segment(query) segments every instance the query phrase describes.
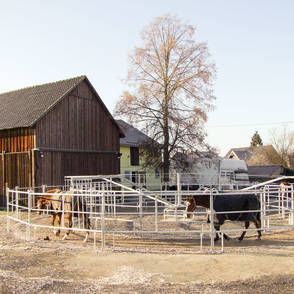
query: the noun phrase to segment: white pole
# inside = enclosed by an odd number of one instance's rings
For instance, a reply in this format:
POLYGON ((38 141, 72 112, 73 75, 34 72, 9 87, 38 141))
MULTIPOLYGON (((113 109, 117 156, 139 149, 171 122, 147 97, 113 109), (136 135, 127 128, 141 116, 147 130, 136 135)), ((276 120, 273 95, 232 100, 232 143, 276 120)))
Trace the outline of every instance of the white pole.
POLYGON ((15 192, 16 196, 15 202, 16 208, 16 216, 18 220, 19 218, 19 208, 18 210, 19 204, 19 194, 18 190, 19 188, 17 185, 15 188, 16 194, 15 192))
POLYGON ((62 201, 61 199, 62 203, 62 219, 61 226, 64 227, 65 226, 64 223, 64 212, 65 208, 64 201, 65 196, 63 194, 62 196, 62 201))
POLYGON ((7 215, 6 222, 7 220, 6 227, 7 233, 9 233, 10 229, 10 221, 8 217, 9 213, 9 190, 7 182, 5 185, 6 187, 5 192, 6 190, 6 194, 7 208, 7 215))
POLYGON ((95 248, 93 248, 95 252, 96 250, 96 232, 94 232, 94 240, 93 247, 95 248))
POLYGON ((117 194, 116 196, 116 192, 115 189, 113 193, 112 191, 113 195, 113 205, 114 205, 113 209, 114 217, 116 217, 116 200, 117 194))
POLYGON ((281 186, 279 187, 278 198, 278 209, 280 215, 281 212, 281 186))
POLYGON ((101 214, 101 250, 103 251, 105 247, 105 218, 104 220, 105 214, 105 194, 103 191, 102 195, 102 199, 101 214))
POLYGON ((221 231, 221 252, 224 252, 224 235, 221 231))
POLYGON ((200 239, 200 249, 202 252, 203 248, 203 224, 201 224, 201 228, 200 239))
POLYGON ((140 188, 139 201, 139 209, 140 225, 140 231, 144 230, 143 229, 143 210, 142 201, 143 203, 142 199, 143 201, 142 197, 143 198, 141 189, 140 188))
POLYGON ((260 210, 261 224, 261 228, 263 232, 265 227, 266 226, 265 221, 266 208, 265 207, 265 196, 266 198, 265 192, 261 192, 263 193, 260 193, 260 210))
POLYGON ((294 198, 293 193, 294 195, 293 185, 291 185, 291 215, 290 213, 291 217, 290 223, 293 227, 294 223, 294 198))
POLYGON ((178 172, 177 175, 177 201, 176 205, 179 206, 181 203, 181 176, 178 172))
POLYGON ((210 192, 210 232, 211 246, 211 250, 215 249, 214 248, 214 237, 215 233, 214 222, 214 216, 213 199, 213 192, 211 187, 210 192))
POLYGON ((157 196, 159 195, 155 194, 155 231, 158 232, 158 203, 157 196))
POLYGON ((28 223, 26 227, 26 241, 30 241, 30 233, 31 217, 32 201, 32 195, 30 190, 28 190, 28 212, 27 221, 28 223))

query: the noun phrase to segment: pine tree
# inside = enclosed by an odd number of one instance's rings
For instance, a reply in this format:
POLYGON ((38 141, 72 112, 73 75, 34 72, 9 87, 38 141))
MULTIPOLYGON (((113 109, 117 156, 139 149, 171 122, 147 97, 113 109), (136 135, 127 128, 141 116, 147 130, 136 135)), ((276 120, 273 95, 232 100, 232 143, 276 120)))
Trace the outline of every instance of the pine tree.
POLYGON ((251 144, 249 145, 254 146, 262 146, 263 144, 262 140, 258 132, 256 131, 251 140, 251 144))

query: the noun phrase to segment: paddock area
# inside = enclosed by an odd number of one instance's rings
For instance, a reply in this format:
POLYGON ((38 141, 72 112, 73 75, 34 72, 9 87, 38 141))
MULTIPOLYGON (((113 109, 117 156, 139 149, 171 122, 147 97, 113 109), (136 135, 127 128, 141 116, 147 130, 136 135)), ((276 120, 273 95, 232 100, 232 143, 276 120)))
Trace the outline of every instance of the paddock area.
POLYGON ((120 294, 137 293, 159 294, 163 293, 213 293, 217 294, 226 293, 268 293, 269 289, 271 293, 292 293, 294 288, 294 230, 288 230, 276 232, 267 232, 261 240, 246 238, 240 243, 230 241, 226 241, 225 252, 221 254, 217 252, 211 252, 195 254, 195 250, 190 253, 177 246, 169 247, 161 252, 146 251, 141 248, 136 252, 136 248, 132 245, 132 251, 111 250, 110 243, 105 251, 98 250, 93 254, 92 242, 83 243, 81 236, 70 235, 71 239, 64 241, 54 236, 50 229, 50 239, 39 238, 33 239, 29 242, 25 242, 26 232, 25 225, 10 221, 10 234, 6 230, 6 213, 0 211, 0 244, 1 250, 0 293, 84 293, 116 293, 120 294))
MULTIPOLYGON (((199 206, 190 219, 186 218, 185 196, 190 195, 205 194, 207 198, 217 197, 218 192, 212 189, 189 191, 176 190, 172 191, 163 190, 157 191, 148 191, 144 188, 136 189, 127 185, 123 185, 117 176, 96 176, 94 177, 66 177, 66 185, 58 188, 63 191, 71 191, 73 198, 81 202, 83 208, 77 211, 61 210, 62 221, 59 227, 62 232, 61 236, 55 236, 50 221, 52 211, 48 206, 41 210, 36 207, 36 200, 49 194, 45 192, 53 188, 44 186, 33 189, 9 189, 7 193, 7 231, 15 230, 24 233, 26 241, 43 240, 62 240, 65 231, 70 230, 71 232, 63 242, 81 243, 85 247, 93 246, 94 251, 100 250, 104 251, 167 252, 197 253, 218 251, 222 252, 230 247, 237 248, 242 245, 234 240, 224 241, 222 237, 224 232, 234 239, 239 236, 243 230, 244 222, 232 222, 228 221, 220 228, 221 241, 214 242, 215 232, 213 222, 207 224, 207 216, 214 220, 214 210, 207 211, 199 206), (64 215, 69 212, 75 215, 72 228, 68 228, 64 215), (91 224, 90 228, 84 228, 84 218, 88 218, 91 224), (87 232, 91 233, 87 241, 83 244, 83 239, 87 232)), ((278 185, 268 185, 255 188, 245 193, 256 193, 260 200, 261 225, 262 235, 274 234, 292 229, 294 221, 293 216, 293 190, 292 186, 286 191, 278 185)), ((257 232, 254 226, 250 226, 242 243, 249 244, 256 244, 257 232)), ((233 195, 242 191, 225 191, 233 195)))

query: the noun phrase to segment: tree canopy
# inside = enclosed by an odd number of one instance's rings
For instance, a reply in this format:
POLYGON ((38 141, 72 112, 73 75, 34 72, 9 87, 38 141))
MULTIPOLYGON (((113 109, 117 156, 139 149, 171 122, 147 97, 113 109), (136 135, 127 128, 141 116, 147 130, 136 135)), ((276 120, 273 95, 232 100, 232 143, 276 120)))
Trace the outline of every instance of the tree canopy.
POLYGON ((127 79, 128 90, 123 93, 115 108, 115 115, 123 117, 140 128, 156 142, 162 143, 163 155, 163 167, 164 173, 168 174, 171 156, 177 152, 191 151, 201 147, 206 146, 204 125, 207 120, 207 112, 213 109, 213 103, 215 98, 213 94, 213 82, 215 74, 215 64, 209 60, 210 56, 206 42, 195 42, 195 28, 170 15, 155 18, 142 32, 142 45, 134 50, 130 56, 130 64, 127 79))

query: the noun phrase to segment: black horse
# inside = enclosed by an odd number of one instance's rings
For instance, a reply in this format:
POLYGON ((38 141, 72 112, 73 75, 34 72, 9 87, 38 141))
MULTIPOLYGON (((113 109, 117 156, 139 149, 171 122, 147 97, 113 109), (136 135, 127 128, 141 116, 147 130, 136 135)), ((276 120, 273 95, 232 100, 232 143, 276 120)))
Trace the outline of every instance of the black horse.
MULTIPOLYGON (((258 198, 255 194, 217 194, 213 196, 213 208, 215 212, 215 219, 214 226, 217 232, 226 220, 237 221, 245 221, 245 229, 248 229, 250 222, 253 222, 258 232, 258 239, 262 238, 261 237, 261 233, 260 206, 260 202, 258 198)), ((191 216, 191 212, 195 211, 197 205, 210 209, 210 195, 204 194, 200 195, 186 196, 187 204, 187 217, 190 218, 191 216)), ((237 240, 242 241, 247 231, 243 231, 241 235, 237 240)), ((215 242, 219 239, 218 233, 216 233, 215 242)), ((225 240, 230 238, 224 233, 225 240)))

